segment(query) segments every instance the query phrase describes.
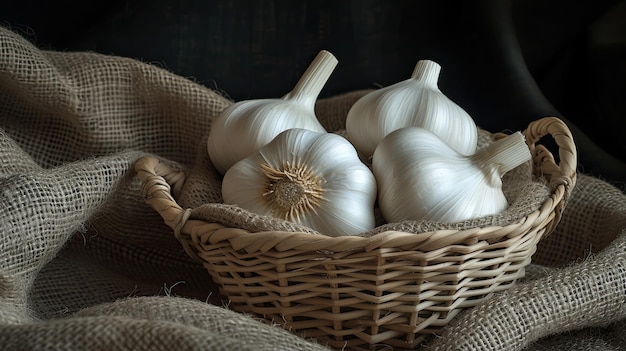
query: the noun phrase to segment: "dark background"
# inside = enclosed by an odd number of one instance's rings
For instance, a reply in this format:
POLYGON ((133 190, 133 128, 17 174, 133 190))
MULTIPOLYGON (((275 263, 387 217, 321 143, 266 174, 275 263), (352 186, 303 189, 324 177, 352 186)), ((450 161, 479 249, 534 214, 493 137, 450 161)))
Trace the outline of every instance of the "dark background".
POLYGON ((280 96, 289 91, 320 49, 330 50, 340 62, 319 97, 327 97, 355 90, 385 86, 408 78, 419 59, 431 59, 442 65, 439 88, 470 113, 478 125, 491 131, 524 129, 532 120, 551 115, 563 118, 573 132, 579 151, 580 171, 605 179, 624 189, 626 182, 626 6, 626 1, 604 0, 585 1, 495 0, 474 1, 408 0, 375 1, 367 0, 237 0, 192 1, 136 0, 91 1, 64 0, 60 1, 23 1, 0 5, 0 24, 13 29, 43 49, 66 51, 91 51, 134 58, 154 64, 226 94, 233 100, 280 96))

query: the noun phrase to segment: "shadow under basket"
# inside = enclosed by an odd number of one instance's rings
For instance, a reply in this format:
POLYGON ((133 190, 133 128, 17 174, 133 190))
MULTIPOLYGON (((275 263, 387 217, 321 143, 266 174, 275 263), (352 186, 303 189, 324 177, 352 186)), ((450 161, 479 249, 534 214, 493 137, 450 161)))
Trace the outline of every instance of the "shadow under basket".
POLYGON ((558 223, 576 179, 577 154, 571 133, 565 124, 557 117, 546 117, 531 123, 523 133, 533 156, 533 171, 536 178, 543 177, 550 186, 551 194, 538 210, 514 223, 503 226, 480 227, 464 230, 440 230, 415 234, 397 231, 387 231, 368 237, 351 236, 335 237, 299 232, 268 231, 253 232, 188 217, 191 211, 178 205, 172 194, 172 189, 180 189, 186 178, 182 171, 170 168, 152 157, 141 158, 135 165, 146 202, 161 215, 190 256, 201 261, 223 293, 231 301, 230 308, 236 311, 250 313, 306 338, 314 338, 334 349, 369 350, 385 345, 398 349, 409 349, 418 345, 447 324, 461 311, 479 304, 496 292, 509 288, 524 274, 539 241, 553 230, 558 223), (550 134, 558 146, 559 158, 558 165, 548 149, 536 142, 550 134))

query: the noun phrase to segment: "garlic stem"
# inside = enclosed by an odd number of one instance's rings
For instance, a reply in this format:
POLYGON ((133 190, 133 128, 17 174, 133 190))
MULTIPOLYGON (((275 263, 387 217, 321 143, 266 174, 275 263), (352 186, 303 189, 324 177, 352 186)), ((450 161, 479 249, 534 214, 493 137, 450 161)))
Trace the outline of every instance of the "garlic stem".
POLYGON ((434 87, 437 87, 439 76, 441 70, 441 66, 437 63, 433 61, 429 60, 421 60, 417 62, 417 63, 412 74, 411 78, 423 81, 427 85, 434 87))
POLYGON ((483 149, 476 152, 471 158, 474 163, 480 168, 489 172, 495 170, 498 176, 501 177, 506 173, 532 158, 524 137, 520 132, 517 132, 496 141, 483 149))
POLYGON ((296 84, 292 91, 285 96, 286 99, 290 99, 297 100, 303 103, 308 103, 313 105, 326 82, 337 65, 338 61, 334 55, 326 50, 321 50, 314 59, 296 84))

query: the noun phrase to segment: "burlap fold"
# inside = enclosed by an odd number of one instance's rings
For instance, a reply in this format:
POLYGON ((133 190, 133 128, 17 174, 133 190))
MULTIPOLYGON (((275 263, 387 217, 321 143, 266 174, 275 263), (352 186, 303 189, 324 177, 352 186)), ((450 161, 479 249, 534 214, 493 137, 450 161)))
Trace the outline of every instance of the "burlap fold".
MULTIPOLYGON (((200 211, 208 203, 232 218, 230 210, 220 204, 219 180, 212 169, 204 148, 212 117, 232 103, 214 91, 155 66, 129 59, 92 53, 53 52, 42 50, 8 29, 0 28, 0 348, 12 350, 110 350, 159 350, 164 349, 207 350, 320 350, 326 347, 231 310, 204 268, 188 256, 159 215, 142 200, 139 182, 131 170, 136 159, 149 154, 188 173, 188 181, 176 190, 180 205, 200 211)), ((472 310, 463 313, 424 349, 470 349, 519 350, 566 345, 574 350, 593 345, 616 350, 623 327, 626 290, 624 262, 626 217, 626 195, 598 179, 580 175, 559 228, 539 245, 535 262, 556 267, 532 265, 526 280, 472 310)), ((355 92, 319 101, 316 112, 328 130, 341 131, 349 107, 365 92, 355 92)), ((259 227, 271 225, 252 215, 251 224, 259 227)), ((516 189, 540 198, 541 190, 516 189)))

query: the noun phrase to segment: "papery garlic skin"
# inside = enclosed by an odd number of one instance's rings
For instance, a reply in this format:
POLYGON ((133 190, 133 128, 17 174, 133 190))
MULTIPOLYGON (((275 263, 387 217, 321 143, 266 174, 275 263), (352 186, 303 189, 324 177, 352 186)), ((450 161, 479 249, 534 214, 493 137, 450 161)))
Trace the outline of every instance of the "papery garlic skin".
POLYGON ((384 138, 375 151, 372 160, 373 172, 378 182, 379 204, 382 216, 389 222, 399 222, 405 220, 426 220, 451 223, 499 213, 509 206, 502 190, 502 177, 505 173, 527 161, 532 157, 522 134, 517 132, 497 141, 470 156, 460 155, 435 134, 423 128, 410 127, 394 131, 384 138))
POLYGON ((478 131, 475 123, 471 116, 462 108, 442 93, 437 84, 441 66, 434 61, 426 60, 419 60, 416 65, 412 74, 411 78, 371 92, 359 99, 350 109, 346 119, 346 131, 348 138, 355 146, 358 151, 367 157, 372 155, 376 147, 386 135, 398 129, 406 127, 421 127, 429 130, 439 136, 455 150, 462 155, 470 155, 475 152, 478 140, 478 131))
POLYGON ((277 99, 273 100, 264 99, 260 100, 248 100, 244 102, 234 104, 222 112, 212 125, 207 147, 212 163, 220 174, 224 174, 228 168, 241 159, 253 153, 269 142, 280 133, 290 128, 301 128, 319 132, 326 132, 325 128, 320 124, 315 116, 311 114, 310 108, 303 107, 296 101, 277 99))
POLYGON ((355 149, 344 137, 331 133, 323 133, 302 129, 291 129, 281 133, 269 143, 251 155, 230 167, 223 177, 222 194, 225 203, 237 205, 255 213, 289 220, 309 227, 329 236, 356 235, 371 229, 375 226, 374 205, 377 191, 375 178, 369 168, 361 162, 355 149), (313 185, 309 187, 310 198, 303 210, 289 211, 279 207, 272 197, 277 187, 275 182, 282 177, 302 178, 307 177, 306 182, 313 185))
POLYGON ((326 132, 325 128, 320 124, 314 110, 316 100, 322 88, 337 64, 337 60, 330 52, 322 50, 316 57, 297 83, 293 90, 281 98, 271 99, 256 99, 237 102, 224 110, 213 120, 207 143, 207 148, 212 164, 222 176, 233 164, 251 154, 269 142, 280 133, 288 129, 295 128, 309 129, 318 132, 326 132))

